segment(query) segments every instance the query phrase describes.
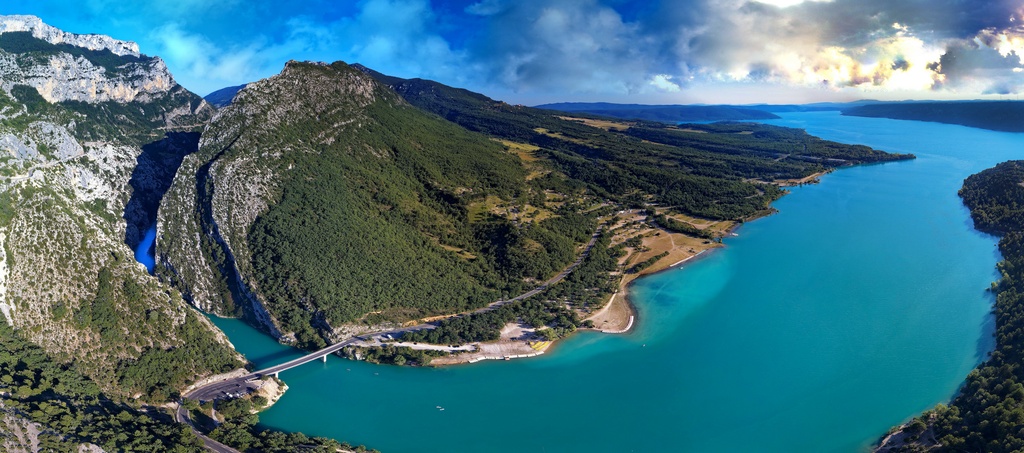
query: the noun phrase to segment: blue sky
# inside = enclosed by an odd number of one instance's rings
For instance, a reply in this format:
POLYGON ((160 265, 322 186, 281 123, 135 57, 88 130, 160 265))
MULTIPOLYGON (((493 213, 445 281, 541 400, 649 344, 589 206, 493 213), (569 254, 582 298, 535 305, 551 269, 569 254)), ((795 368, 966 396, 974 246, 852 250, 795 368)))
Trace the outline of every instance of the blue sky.
POLYGON ((0 14, 35 14, 49 24, 75 33, 98 33, 138 42, 144 54, 162 56, 181 85, 203 95, 222 87, 244 83, 277 74, 288 59, 357 62, 393 76, 429 78, 511 102, 529 104, 564 101, 595 101, 649 103, 709 103, 806 102, 867 98, 880 99, 1015 98, 1024 86, 1024 5, 1021 1, 911 0, 705 0, 636 2, 621 0, 475 0, 455 1, 403 0, 216 1, 202 0, 38 0, 0 3, 0 14))

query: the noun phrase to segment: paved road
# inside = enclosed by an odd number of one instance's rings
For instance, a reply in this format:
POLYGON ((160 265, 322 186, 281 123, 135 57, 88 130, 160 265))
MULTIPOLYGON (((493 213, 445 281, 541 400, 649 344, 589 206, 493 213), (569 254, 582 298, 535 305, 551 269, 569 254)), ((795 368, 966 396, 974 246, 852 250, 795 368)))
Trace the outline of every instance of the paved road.
POLYGON ((180 403, 175 413, 175 422, 184 423, 188 425, 196 436, 201 439, 206 449, 218 453, 240 453, 239 451, 216 441, 206 436, 194 427, 187 410, 180 403))
POLYGON ((468 313, 473 314, 481 313, 493 310, 503 305, 525 299, 533 296, 545 290, 549 287, 561 281, 577 268, 589 254, 601 234, 600 228, 593 235, 583 251, 576 261, 564 269, 558 274, 534 289, 507 300, 501 300, 494 302, 483 308, 468 313))
MULTIPOLYGON (((272 375, 330 355, 355 342, 367 339, 371 336, 400 335, 407 332, 435 328, 436 324, 428 323, 381 332, 349 337, 344 340, 296 359, 238 377, 211 383, 188 392, 184 397, 202 402, 237 397, 255 391, 259 386, 259 380, 265 376, 272 375)), ((591 239, 577 260, 558 274, 532 290, 507 300, 499 300, 479 309, 458 315, 463 316, 487 312, 507 304, 525 299, 541 292, 562 280, 578 267, 589 254, 600 235, 600 229, 593 234, 591 239)), ((187 411, 180 404, 175 416, 177 421, 188 424, 209 450, 220 453, 237 453, 237 451, 205 436, 194 427, 187 411)))

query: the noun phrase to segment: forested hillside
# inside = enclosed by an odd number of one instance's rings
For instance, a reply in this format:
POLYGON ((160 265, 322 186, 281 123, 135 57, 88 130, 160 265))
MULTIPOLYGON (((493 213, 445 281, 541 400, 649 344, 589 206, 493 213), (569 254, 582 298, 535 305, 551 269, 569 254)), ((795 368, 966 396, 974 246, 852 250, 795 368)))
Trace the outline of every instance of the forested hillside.
POLYGON ((804 177, 831 168, 861 163, 913 158, 907 155, 890 154, 861 146, 853 146, 824 141, 798 130, 746 123, 726 123, 672 127, 660 123, 630 122, 628 127, 599 127, 601 122, 588 121, 586 116, 574 120, 562 113, 503 103, 478 94, 427 80, 394 78, 357 66, 394 89, 412 104, 443 117, 468 129, 513 142, 523 143, 539 148, 536 154, 554 169, 574 183, 582 183, 595 195, 622 202, 659 203, 670 206, 688 214, 715 219, 733 219, 755 215, 781 194, 777 187, 752 180, 772 181, 804 177))
POLYGON ((935 102, 915 102, 868 104, 843 110, 844 115, 936 122, 961 125, 991 130, 1013 132, 1024 132, 1024 103, 1011 101, 939 101, 935 102))
POLYGON ((175 446, 194 447, 195 438, 158 412, 143 413, 146 404, 158 405, 175 399, 179 392, 200 378, 240 367, 245 363, 216 328, 183 300, 175 289, 150 277, 132 257, 130 246, 148 218, 143 195, 161 183, 138 165, 146 149, 174 161, 190 151, 181 137, 193 137, 215 111, 200 98, 177 84, 160 59, 139 54, 135 44, 100 36, 57 33, 32 16, 4 16, 4 24, 52 31, 39 36, 60 37, 56 44, 25 31, 0 33, 0 249, 0 428, 2 436, 18 430, 26 436, 0 439, 0 450, 20 451, 41 440, 45 451, 69 451, 88 441, 113 452, 140 449, 172 450, 175 446))
POLYGON ((688 129, 668 128, 659 123, 633 123, 624 130, 608 130, 553 112, 503 104, 474 93, 426 81, 403 81, 344 64, 290 63, 280 75, 247 85, 205 130, 199 152, 185 161, 161 207, 158 249, 163 274, 198 306, 224 314, 245 314, 282 339, 313 348, 345 330, 346 325, 405 321, 469 310, 531 288, 570 264, 597 226, 598 207, 663 205, 686 214, 713 219, 744 219, 767 212, 769 203, 784 193, 773 181, 804 177, 842 165, 910 157, 821 141, 800 131, 746 124, 692 126, 688 129))
POLYGON ((475 308, 522 288, 527 280, 544 278, 574 260, 575 245, 584 241, 594 229, 593 219, 578 214, 570 202, 561 214, 515 222, 499 214, 499 203, 518 200, 544 207, 544 189, 527 183, 524 166, 499 143, 422 112, 371 79, 341 63, 330 65, 291 63, 280 76, 248 85, 207 130, 200 153, 187 161, 165 202, 159 248, 168 268, 193 300, 208 296, 210 308, 235 314, 255 302, 302 344, 314 346, 324 341, 312 328, 358 321, 402 320, 475 308), (174 225, 187 229, 207 228, 215 221, 219 238, 204 245, 215 252, 201 258, 180 255, 194 249, 174 225), (224 283, 205 289, 192 276, 219 272, 224 283), (236 276, 247 286, 232 289, 236 276), (199 259, 206 259, 207 267, 192 267, 199 259), (305 85, 322 87, 319 91, 301 89, 305 85), (198 206, 197 214, 181 205, 198 206), (241 299, 250 290, 253 300, 241 299), (227 295, 228 305, 217 298, 227 295))
POLYGON ((4 323, 0 322, 0 428, 0 451, 43 451, 62 452, 81 451, 78 446, 91 444, 109 451, 197 451, 202 448, 202 443, 186 426, 173 423, 169 413, 153 412, 147 413, 127 404, 115 402, 102 392, 97 384, 72 368, 55 363, 42 349, 22 339, 4 323))

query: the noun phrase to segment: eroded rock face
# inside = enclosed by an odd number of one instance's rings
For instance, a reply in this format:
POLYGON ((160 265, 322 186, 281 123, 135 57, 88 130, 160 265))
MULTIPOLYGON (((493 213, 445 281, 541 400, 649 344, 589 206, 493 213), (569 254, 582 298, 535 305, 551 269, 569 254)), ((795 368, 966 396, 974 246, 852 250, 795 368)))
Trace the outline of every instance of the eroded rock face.
MULTIPOLYGON (((213 115, 213 108, 175 83, 161 59, 140 56, 136 44, 98 35, 78 35, 57 30, 30 16, 0 16, 0 33, 31 32, 34 37, 62 47, 35 46, 44 52, 13 53, 0 48, 0 185, 0 319, 60 361, 70 362, 114 395, 126 394, 117 369, 151 351, 169 351, 199 340, 230 348, 225 338, 168 285, 150 277, 126 244, 126 207, 137 191, 156 185, 154 172, 135 171, 144 148, 174 134, 194 134, 213 115), (102 60, 91 61, 88 53, 68 46, 105 53, 102 60), (135 184, 129 183, 135 173, 141 174, 135 184)), ((202 363, 176 364, 198 376, 212 372, 202 363)), ((191 150, 167 147, 158 151, 177 155, 178 161, 191 150)))
MULTIPOLYGON (((233 102, 219 111, 204 131, 197 153, 186 157, 162 203, 158 219, 158 260, 192 303, 205 311, 221 314, 237 313, 240 308, 272 335, 286 343, 295 341, 294 334, 284 330, 267 303, 253 273, 248 232, 259 215, 266 211, 275 198, 281 173, 286 170, 282 157, 294 152, 315 152, 280 145, 274 131, 321 115, 325 118, 344 110, 343 119, 310 139, 320 145, 329 146, 339 137, 361 127, 368 121, 364 110, 380 98, 384 89, 370 78, 353 70, 338 70, 325 64, 290 61, 280 74, 247 85, 235 95, 233 102), (234 297, 234 304, 227 304, 223 295, 229 291, 234 297)), ((391 95, 388 102, 403 103, 397 96, 391 95)))
POLYGON ((75 54, 51 51, 38 53, 28 58, 16 54, 6 53, 0 56, 0 86, 8 95, 14 85, 26 85, 36 88, 40 95, 49 102, 78 101, 93 103, 112 101, 123 103, 137 101, 147 102, 175 87, 176 83, 161 58, 140 55, 137 43, 118 40, 102 35, 83 35, 65 32, 45 24, 35 16, 0 16, 0 35, 7 33, 31 33, 32 37, 54 45, 68 45, 90 51, 75 54), (107 58, 110 54, 122 57, 120 61, 107 58))
POLYGON ((160 58, 151 58, 127 63, 113 72, 94 64, 85 58, 64 54, 49 56, 44 65, 25 65, 12 54, 7 54, 0 58, 0 88, 9 94, 15 85, 27 85, 35 88, 47 102, 79 101, 93 103, 111 101, 126 103, 138 100, 144 102, 152 100, 156 96, 167 92, 177 84, 160 58))

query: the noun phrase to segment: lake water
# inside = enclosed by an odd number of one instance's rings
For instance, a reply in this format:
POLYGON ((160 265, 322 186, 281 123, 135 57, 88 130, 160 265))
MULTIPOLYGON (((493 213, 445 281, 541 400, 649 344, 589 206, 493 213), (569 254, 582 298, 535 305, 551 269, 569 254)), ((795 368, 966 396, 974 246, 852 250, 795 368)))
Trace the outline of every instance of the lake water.
POLYGON ((153 244, 155 240, 156 230, 156 224, 147 229, 143 237, 140 242, 136 247, 134 254, 136 260, 144 265, 151 275, 153 273, 155 265, 155 256, 153 248, 153 244))
MULTIPOLYGON (((260 418, 265 426, 340 439, 390 452, 513 452, 790 451, 847 452, 864 450, 888 428, 950 398, 968 373, 992 348, 991 294, 987 292, 998 256, 994 238, 975 231, 956 193, 965 177, 1012 157, 1024 147, 1024 134, 1000 133, 949 125, 838 116, 835 112, 787 113, 769 123, 802 128, 827 139, 918 155, 918 160, 844 169, 824 177, 821 184, 796 188, 775 205, 780 213, 743 226, 727 247, 689 265, 640 280, 633 288, 640 319, 633 334, 617 336, 586 332, 573 336, 539 358, 432 369, 373 365, 331 357, 325 364, 314 362, 280 374, 291 390, 260 418)), ((236 320, 214 319, 238 349, 261 367, 299 355, 236 320)))

